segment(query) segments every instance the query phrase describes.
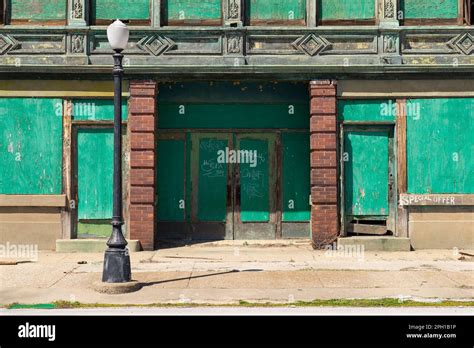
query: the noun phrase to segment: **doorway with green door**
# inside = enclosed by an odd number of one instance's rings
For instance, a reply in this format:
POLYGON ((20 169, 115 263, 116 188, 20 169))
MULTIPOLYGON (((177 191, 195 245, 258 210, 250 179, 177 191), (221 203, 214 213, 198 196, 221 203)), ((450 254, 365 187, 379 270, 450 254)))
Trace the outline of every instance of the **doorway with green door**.
POLYGON ((156 183, 156 198, 157 240, 179 239, 200 241, 230 239, 254 239, 264 240, 286 238, 310 238, 310 183, 309 124, 307 92, 305 86, 244 83, 167 84, 160 88, 157 150, 156 183))

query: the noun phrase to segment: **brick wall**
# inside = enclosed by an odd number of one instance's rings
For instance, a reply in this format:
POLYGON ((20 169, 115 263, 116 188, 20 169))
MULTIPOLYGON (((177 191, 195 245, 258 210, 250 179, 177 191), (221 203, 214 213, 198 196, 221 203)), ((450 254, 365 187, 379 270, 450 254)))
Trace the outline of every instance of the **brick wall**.
POLYGON ((310 82, 310 102, 311 162, 311 195, 312 207, 311 218, 313 246, 316 248, 321 248, 335 241, 337 237, 339 228, 338 214, 337 143, 336 108, 336 82, 328 80, 316 80, 310 82))
POLYGON ((156 105, 157 85, 156 81, 130 81, 130 88, 129 115, 130 139, 130 214, 129 223, 130 239, 136 239, 140 241, 141 245, 144 250, 154 250, 155 231, 154 206, 155 184, 155 119, 157 115, 156 105))

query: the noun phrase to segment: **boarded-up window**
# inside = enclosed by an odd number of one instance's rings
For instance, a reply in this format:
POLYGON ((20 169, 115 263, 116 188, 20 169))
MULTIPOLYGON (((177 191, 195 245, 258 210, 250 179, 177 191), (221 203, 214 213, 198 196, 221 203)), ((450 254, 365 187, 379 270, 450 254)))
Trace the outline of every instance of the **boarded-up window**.
POLYGON ((317 10, 319 22, 323 24, 335 24, 347 22, 351 22, 363 24, 371 24, 375 23, 375 16, 376 0, 317 0, 317 10))
POLYGON ((62 99, 7 98, 0 98, 0 194, 60 194, 62 189, 62 99))
POLYGON ((165 25, 220 25, 222 22, 222 4, 221 0, 203 0, 199 1, 191 0, 162 0, 162 11, 163 21, 165 25))
POLYGON ((21 24, 39 22, 47 22, 50 24, 65 24, 67 16, 67 0, 31 0, 27 1, 23 0, 10 0, 10 18, 12 24, 21 24))
POLYGON ((306 0, 246 0, 245 2, 246 16, 247 22, 251 25, 278 24, 287 25, 305 25, 306 7, 306 0))
POLYGON ((149 24, 151 16, 151 0, 91 0, 91 12, 92 22, 96 24, 101 24, 108 23, 116 19, 119 19, 123 21, 127 21, 132 24, 149 24))
POLYGON ((410 25, 436 23, 455 24, 463 21, 462 8, 459 7, 459 0, 401 0, 400 5, 400 9, 403 15, 403 21, 405 25, 410 25))
POLYGON ((407 101, 407 162, 408 192, 414 194, 474 194, 474 162, 472 157, 474 153, 474 98, 460 98, 458 99, 416 99, 407 101))

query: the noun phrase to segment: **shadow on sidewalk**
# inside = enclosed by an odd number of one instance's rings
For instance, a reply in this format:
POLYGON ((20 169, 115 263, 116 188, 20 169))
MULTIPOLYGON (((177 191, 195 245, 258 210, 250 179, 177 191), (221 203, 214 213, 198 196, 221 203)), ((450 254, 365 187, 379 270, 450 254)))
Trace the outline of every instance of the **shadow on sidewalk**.
POLYGON ((164 280, 151 282, 141 282, 143 288, 144 287, 151 286, 160 284, 165 283, 175 282, 178 281, 195 279, 209 277, 222 275, 235 273, 248 272, 261 272, 264 270, 260 269, 250 269, 246 270, 234 270, 223 272, 214 273, 202 275, 194 276, 184 277, 173 279, 164 280))

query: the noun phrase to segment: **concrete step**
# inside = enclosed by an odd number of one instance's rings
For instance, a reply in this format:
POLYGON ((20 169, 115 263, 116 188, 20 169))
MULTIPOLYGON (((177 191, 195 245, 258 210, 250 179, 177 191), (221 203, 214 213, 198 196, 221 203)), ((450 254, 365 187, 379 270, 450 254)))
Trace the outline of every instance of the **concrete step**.
POLYGON ((358 245, 356 246, 362 245, 365 251, 410 251, 411 247, 410 238, 402 238, 382 236, 353 236, 351 237, 338 238, 338 246, 348 247, 358 245))
MULTIPOLYGON (((61 239, 56 241, 56 252, 71 253, 79 252, 84 253, 91 253, 104 252, 107 247, 106 243, 107 239, 61 239)), ((138 240, 127 240, 128 244, 127 246, 130 252, 136 252, 141 251, 140 244, 138 240)))

